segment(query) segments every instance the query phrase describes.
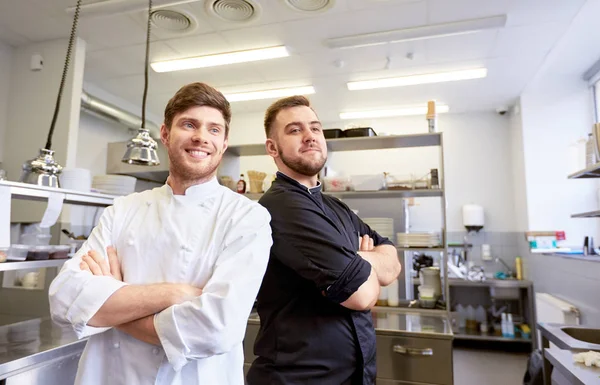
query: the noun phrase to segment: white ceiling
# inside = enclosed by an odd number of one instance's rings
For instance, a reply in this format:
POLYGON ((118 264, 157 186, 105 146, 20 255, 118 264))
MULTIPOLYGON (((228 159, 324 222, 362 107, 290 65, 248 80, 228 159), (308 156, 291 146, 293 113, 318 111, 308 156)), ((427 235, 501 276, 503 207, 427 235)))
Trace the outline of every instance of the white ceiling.
MULTIPOLYGON (((290 57, 266 61, 159 74, 151 71, 148 105, 151 113, 161 116, 166 102, 182 84, 202 80, 226 92, 234 92, 314 84, 317 93, 310 98, 324 121, 336 120, 340 111, 381 108, 420 103, 432 98, 448 104, 453 112, 488 110, 512 103, 540 67, 545 57, 563 34, 585 0, 336 0, 335 5, 324 14, 309 15, 291 10, 280 0, 254 0, 263 8, 261 17, 250 24, 232 24, 208 15, 203 0, 177 6, 195 16, 199 26, 193 33, 179 37, 156 29, 152 37, 151 60, 169 59, 285 44, 291 53, 290 57), (499 15, 508 15, 507 26, 500 30, 491 30, 465 35, 336 51, 325 47, 322 41, 327 38, 499 15), (345 82, 445 70, 471 68, 485 65, 490 70, 486 79, 364 91, 347 91, 345 82), (386 57, 391 57, 391 65, 386 69, 386 57), (407 53, 414 53, 412 61, 406 58, 407 53), (340 61, 345 64, 340 68, 334 64, 340 61)), ((86 81, 130 102, 141 105, 146 13, 141 12, 98 17, 82 17, 79 24, 79 36, 88 43, 85 76, 86 81)), ((14 46, 68 36, 73 18, 64 11, 76 0, 0 0, 0 40, 14 46)), ((262 112, 273 100, 232 103, 234 113, 262 112)))

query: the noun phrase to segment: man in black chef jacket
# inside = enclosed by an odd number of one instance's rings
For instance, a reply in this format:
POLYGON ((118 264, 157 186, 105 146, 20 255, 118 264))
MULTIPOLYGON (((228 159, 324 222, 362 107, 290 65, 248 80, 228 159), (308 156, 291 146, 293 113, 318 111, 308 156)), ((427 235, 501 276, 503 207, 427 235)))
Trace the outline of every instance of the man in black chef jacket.
POLYGON ((397 278, 401 270, 396 250, 392 243, 372 230, 342 202, 335 198, 321 193, 321 186, 317 176, 327 160, 327 148, 321 124, 306 98, 301 95, 279 100, 269 107, 265 115, 266 147, 278 167, 277 178, 259 202, 270 211, 273 242, 269 263, 258 296, 258 311, 261 323, 254 350, 257 356, 247 376, 248 385, 300 384, 305 385, 335 385, 374 384, 376 375, 375 349, 376 339, 370 310, 376 302, 381 286, 387 285, 397 278))

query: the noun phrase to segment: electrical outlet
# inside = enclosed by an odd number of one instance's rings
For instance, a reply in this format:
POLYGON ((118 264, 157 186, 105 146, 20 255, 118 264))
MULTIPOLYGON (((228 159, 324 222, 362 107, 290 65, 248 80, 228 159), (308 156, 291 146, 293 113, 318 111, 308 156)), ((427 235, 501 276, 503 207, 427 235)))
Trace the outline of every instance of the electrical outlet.
POLYGON ((487 261, 488 261, 492 260, 491 249, 491 245, 487 244, 482 244, 481 248, 481 252, 482 260, 487 261))

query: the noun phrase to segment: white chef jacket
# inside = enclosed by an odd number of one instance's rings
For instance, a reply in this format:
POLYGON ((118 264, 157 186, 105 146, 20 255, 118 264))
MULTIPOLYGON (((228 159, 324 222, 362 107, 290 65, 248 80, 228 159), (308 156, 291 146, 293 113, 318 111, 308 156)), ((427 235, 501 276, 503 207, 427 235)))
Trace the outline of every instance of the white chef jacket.
POLYGON ((262 206, 222 186, 214 178, 209 182, 188 188, 185 195, 174 195, 169 185, 115 199, 113 206, 107 208, 87 241, 72 259, 66 262, 49 289, 51 316, 56 323, 72 326, 79 338, 91 336, 80 360, 76 384, 99 385, 171 384, 176 385, 243 385, 243 339, 249 315, 265 272, 272 243, 269 214, 262 206), (170 307, 155 315, 154 323, 162 348, 140 341, 114 328, 97 328, 86 325, 89 320, 115 291, 127 284, 148 284, 161 282, 184 283, 203 288, 203 294, 191 301, 170 307), (115 246, 121 263, 124 283, 107 276, 95 276, 79 267, 82 256, 90 250, 99 251, 106 259, 106 248, 109 244, 115 246))

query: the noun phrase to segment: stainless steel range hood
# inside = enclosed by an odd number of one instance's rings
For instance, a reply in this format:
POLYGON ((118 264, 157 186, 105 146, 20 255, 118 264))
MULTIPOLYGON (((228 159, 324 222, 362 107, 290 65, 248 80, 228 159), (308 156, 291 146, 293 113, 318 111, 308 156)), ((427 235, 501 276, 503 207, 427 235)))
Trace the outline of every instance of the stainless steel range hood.
POLYGON ((139 179, 142 179, 159 183, 164 183, 168 177, 169 171, 169 160, 167 152, 161 142, 158 142, 157 152, 161 163, 157 166, 148 166, 132 165, 122 162, 121 160, 126 150, 127 142, 118 142, 108 143, 107 158, 107 174, 117 174, 133 176, 139 179))

